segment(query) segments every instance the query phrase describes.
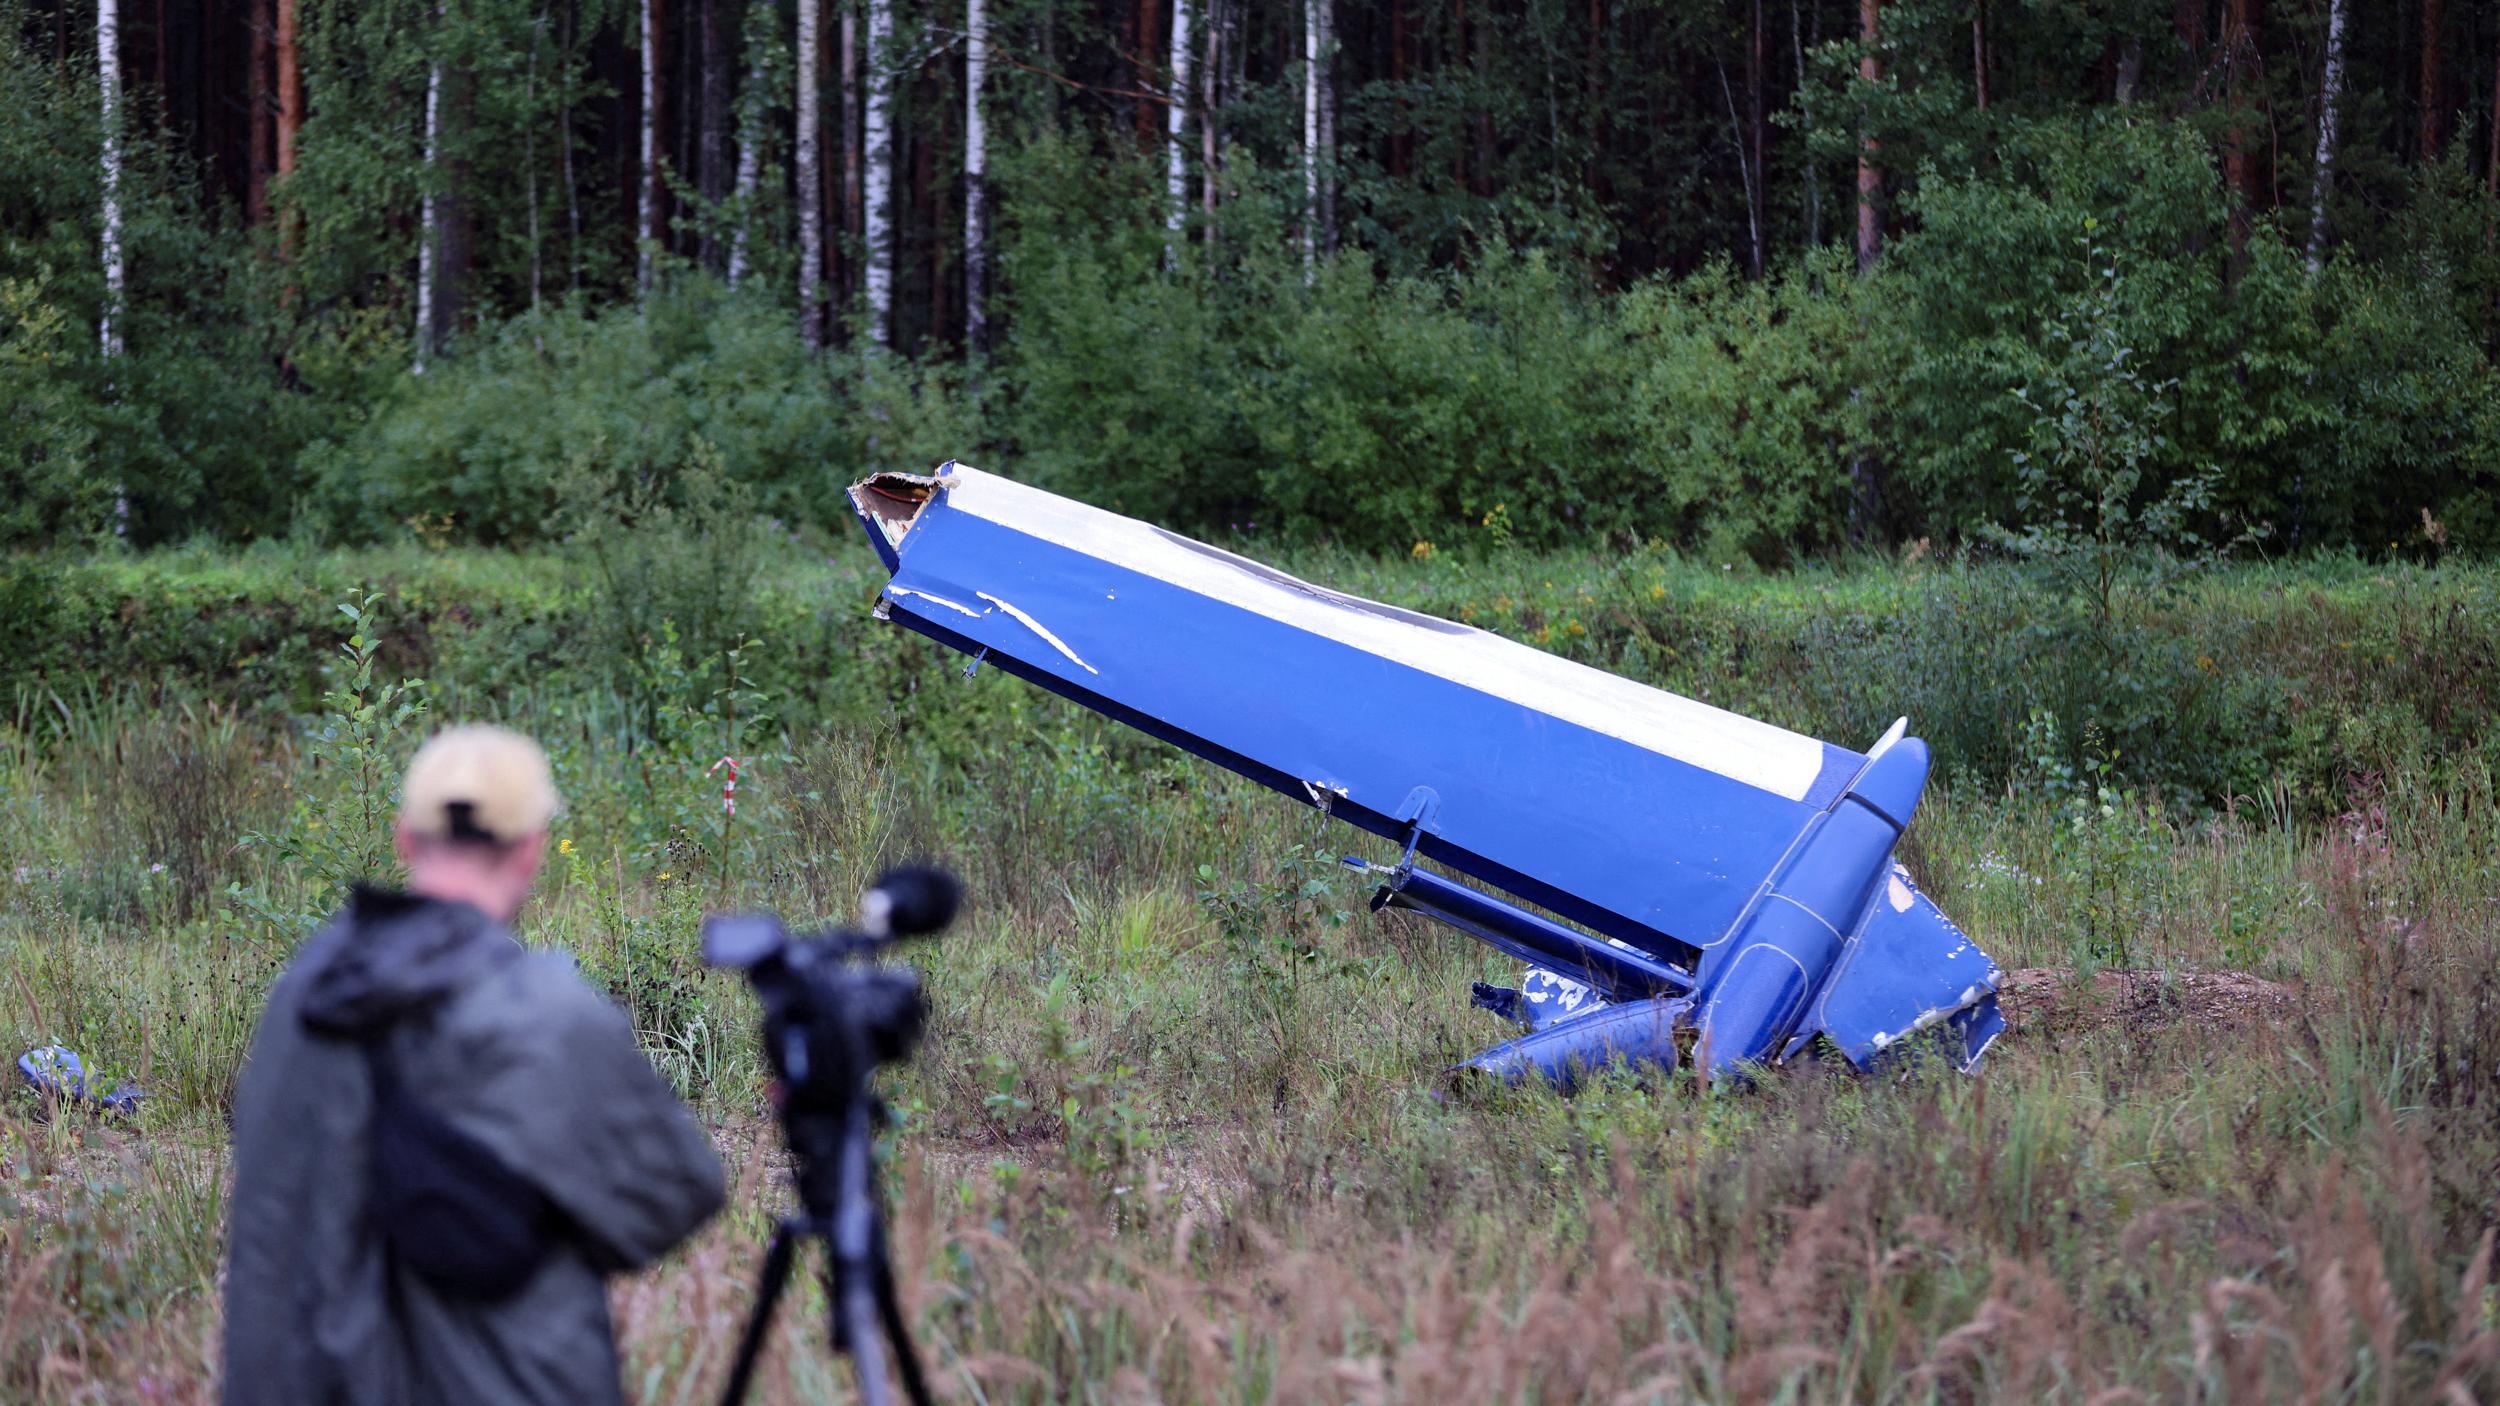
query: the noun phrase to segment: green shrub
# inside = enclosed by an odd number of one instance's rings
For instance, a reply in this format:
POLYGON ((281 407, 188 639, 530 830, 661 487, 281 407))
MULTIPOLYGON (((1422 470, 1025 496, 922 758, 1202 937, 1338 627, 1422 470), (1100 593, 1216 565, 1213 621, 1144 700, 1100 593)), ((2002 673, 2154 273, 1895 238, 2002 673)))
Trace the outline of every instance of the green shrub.
POLYGON ((1840 545, 1848 519, 1851 458, 1864 446, 1869 426, 1858 382, 1864 290, 1835 249, 1788 274, 1748 283, 1722 262, 1684 280, 1661 280, 1632 291, 1622 310, 1636 364, 1628 409, 1637 456, 1632 474, 1648 506, 1647 528, 1719 562, 1743 557, 1770 567, 1840 545))

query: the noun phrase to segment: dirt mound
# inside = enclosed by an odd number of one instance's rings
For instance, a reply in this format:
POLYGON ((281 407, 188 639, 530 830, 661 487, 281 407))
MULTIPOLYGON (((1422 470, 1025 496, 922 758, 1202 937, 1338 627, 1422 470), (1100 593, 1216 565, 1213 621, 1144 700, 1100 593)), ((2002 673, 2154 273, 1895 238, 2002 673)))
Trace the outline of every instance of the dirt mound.
POLYGON ((2088 982, 2078 982, 2070 967, 2034 967, 2005 972, 2000 989, 2000 1004, 2012 1030, 2093 1029, 2108 1025, 2185 1020, 2227 1025, 2285 1021, 2299 1015, 2307 1004, 2294 988, 2242 972, 2195 972, 2105 969, 2094 973, 2088 982))

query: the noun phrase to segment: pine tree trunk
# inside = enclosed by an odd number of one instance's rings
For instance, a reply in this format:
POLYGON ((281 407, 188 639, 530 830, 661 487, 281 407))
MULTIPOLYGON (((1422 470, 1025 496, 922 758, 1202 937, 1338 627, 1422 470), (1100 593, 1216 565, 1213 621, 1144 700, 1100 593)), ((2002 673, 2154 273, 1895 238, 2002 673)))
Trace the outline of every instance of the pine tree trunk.
POLYGON ((1161 19, 1161 0, 1134 0, 1132 34, 1136 73, 1135 87, 1140 95, 1134 102, 1135 131, 1141 146, 1153 140, 1156 129, 1162 125, 1157 119, 1159 106, 1143 95, 1153 93, 1159 84, 1153 65, 1162 50, 1161 19))
MULTIPOLYGON (((1470 191, 1479 198, 1491 198, 1495 192, 1497 144, 1492 112, 1488 104, 1479 103, 1472 115, 1472 170, 1470 191)), ((1467 31, 1471 47, 1468 51, 1477 93, 1486 93, 1492 90, 1491 63, 1499 32, 1498 20, 1480 20, 1467 31)))
POLYGON ((2500 37, 2495 37, 2494 49, 2493 93, 2491 119, 2489 124, 2486 190, 2489 197, 2500 200, 2500 37))
POLYGON ((795 193, 798 204, 799 264, 797 277, 801 343, 811 350, 823 345, 824 301, 820 287, 824 245, 820 163, 821 129, 819 116, 821 9, 820 0, 798 0, 795 64, 795 193))
POLYGON ((864 261, 863 285, 869 336, 880 347, 891 345, 894 266, 892 114, 894 54, 892 0, 868 0, 864 68, 862 249, 864 261))
POLYGON ((1985 112, 1988 106, 1988 52, 1986 18, 1986 0, 1974 0, 1972 15, 1972 33, 1975 107, 1977 111, 1985 112))
POLYGON ((2223 60, 2228 76, 2228 96, 2233 112, 2233 124, 2225 135, 2225 182, 2239 198, 2230 223, 2234 277, 2246 246, 2261 193, 2248 125, 2246 89, 2253 83, 2258 53, 2255 10, 2256 0, 2228 0, 2223 38, 2223 60))
MULTIPOLYGON (((964 187, 963 251, 966 346, 977 361, 988 349, 987 300, 988 265, 986 239, 987 213, 987 131, 982 105, 989 59, 989 36, 985 0, 966 0, 967 43, 964 104, 964 187)), ((1176 0, 1185 10, 1188 0, 1176 0)))
POLYGON ((449 355, 461 326, 474 249, 473 174, 469 157, 470 135, 475 129, 476 74, 468 64, 455 63, 446 65, 441 104, 441 170, 434 286, 432 347, 437 358, 449 355))
POLYGON ((639 191, 637 217, 637 294, 647 298, 654 285, 662 236, 662 189, 661 110, 665 87, 662 75, 662 0, 639 0, 641 85, 639 191))
MULTIPOLYGON (((1857 259, 1861 272, 1870 271, 1881 256, 1882 234, 1883 177, 1877 164, 1881 144, 1870 130, 1862 131, 1857 176, 1858 202, 1857 259)), ((1883 69, 1877 48, 1881 0, 1859 0, 1860 36, 1864 51, 1860 63, 1860 79, 1871 88, 1883 80, 1883 69)))
POLYGON ((837 273, 842 307, 851 308, 862 289, 855 242, 863 222, 863 176, 861 154, 861 104, 858 21, 853 6, 844 3, 840 20, 839 116, 842 150, 840 225, 834 244, 843 252, 837 273))
MULTIPOLYGON (((949 105, 924 100, 931 117, 915 141, 915 182, 923 199, 914 207, 924 213, 921 227, 927 231, 926 250, 927 330, 918 347, 924 352, 946 341, 950 320, 948 316, 954 285, 945 268, 945 261, 954 251, 954 243, 946 235, 956 227, 953 207, 954 183, 936 180, 936 153, 960 137, 944 130, 944 125, 956 115, 949 105)), ((924 94, 932 92, 937 86, 924 69, 921 85, 924 94)))
POLYGON ((1319 100, 1320 240, 1323 253, 1335 253, 1339 243, 1338 219, 1337 142, 1338 97, 1335 79, 1338 45, 1335 23, 1335 0, 1311 0, 1319 9, 1321 46, 1317 69, 1319 100))
POLYGON ((2443 68, 2443 0, 2421 0, 2419 83, 2420 108, 2417 147, 2418 157, 2424 165, 2438 160, 2445 130, 2443 68))
POLYGON ((1748 143, 1751 149, 1752 178, 1747 185, 1751 274, 1759 280, 1767 270, 1767 139, 1765 85, 1767 62, 1767 32, 1763 14, 1763 0, 1753 0, 1747 63, 1748 109, 1748 143))
MULTIPOLYGON (((275 170, 281 185, 296 171, 296 142, 302 119, 303 105, 298 22, 298 0, 275 0, 275 49, 277 112, 275 135, 275 170)), ((280 224, 280 246, 283 255, 293 253, 296 220, 292 216, 280 224)))
POLYGON ((2313 279, 2322 269, 2328 226, 2328 214, 2337 148, 2338 105, 2344 74, 2345 0, 2330 0, 2322 85, 2320 116, 2313 182, 2312 219, 2307 252, 2307 268, 2313 279))
POLYGON ((2205 0, 2179 0, 2170 10, 2170 26, 2180 34, 2180 87, 2187 91, 2189 108, 2202 108, 2205 101, 2205 0))
POLYGON ((274 167, 274 123, 275 99, 272 91, 274 19, 270 0, 250 0, 246 21, 249 32, 248 72, 245 90, 247 111, 246 220, 252 226, 264 224, 268 216, 268 183, 274 167))
POLYGON ((535 149, 538 124, 536 87, 538 79, 540 52, 549 18, 544 2, 532 22, 531 41, 525 79, 524 102, 525 121, 523 166, 526 192, 527 233, 530 263, 530 307, 535 312, 541 303, 543 274, 539 184, 539 171, 535 149))
POLYGON ((760 57, 764 41, 758 25, 772 23, 773 8, 769 0, 751 0, 745 20, 743 40, 749 59, 745 82, 738 96, 739 119, 737 167, 734 198, 734 231, 726 269, 727 286, 736 290, 746 274, 760 175, 760 163, 768 119, 765 72, 760 57))
MULTIPOLYGON (((697 181, 702 196, 716 210, 728 191, 729 47, 718 18, 723 0, 699 0, 699 24, 701 55, 700 118, 697 137, 697 181)), ((723 255, 716 217, 706 221, 698 252, 699 261, 707 270, 722 268, 723 255)))
MULTIPOLYGON (((1803 202, 1807 247, 1818 248, 1821 244, 1821 196, 1819 164, 1808 154, 1802 164, 1803 202)), ((1792 42, 1798 93, 1805 92, 1808 80, 1805 52, 1807 42, 1804 18, 1798 0, 1791 0, 1792 42)), ((1820 13, 1818 7, 1814 39, 1819 48, 1820 13)), ((1800 145, 1810 153, 1811 141, 1801 141, 1800 145)), ((1810 136, 1801 126, 1800 137, 1810 136)))
POLYGON ((1166 112, 1166 143, 1167 269, 1176 265, 1188 208, 1186 120, 1190 97, 1193 59, 1191 0, 1173 0, 1170 48, 1171 73, 1166 112))
POLYGON ((1391 84, 1398 94, 1394 106, 1395 120, 1389 143, 1389 174, 1393 179, 1404 181, 1412 170, 1413 139, 1405 86, 1409 76, 1409 46, 1411 41, 1406 0, 1389 0, 1389 75, 1391 84))
POLYGON ((1215 221, 1219 200, 1219 150, 1222 103, 1222 79, 1228 55, 1224 40, 1230 9, 1225 0, 1210 0, 1206 22, 1206 48, 1200 75, 1201 110, 1200 127, 1201 157, 1201 208, 1204 213, 1203 238, 1210 250, 1215 246, 1217 234, 1215 221))

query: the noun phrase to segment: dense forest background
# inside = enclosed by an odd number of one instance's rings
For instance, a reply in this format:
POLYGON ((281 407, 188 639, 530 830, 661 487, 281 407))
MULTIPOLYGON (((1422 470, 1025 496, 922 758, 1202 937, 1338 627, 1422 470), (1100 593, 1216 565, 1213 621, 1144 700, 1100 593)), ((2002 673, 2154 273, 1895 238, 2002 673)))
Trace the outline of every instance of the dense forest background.
POLYGON ((1399 551, 1642 540, 1771 565, 1864 543, 2014 544, 2022 534, 2425 555, 2500 545, 2500 4, 2471 0, 1375 0, 0 0, 0 543, 226 539, 527 541, 562 532, 582 501, 658 503, 715 483, 786 522, 828 521, 857 472, 962 457, 1180 527, 1399 551))

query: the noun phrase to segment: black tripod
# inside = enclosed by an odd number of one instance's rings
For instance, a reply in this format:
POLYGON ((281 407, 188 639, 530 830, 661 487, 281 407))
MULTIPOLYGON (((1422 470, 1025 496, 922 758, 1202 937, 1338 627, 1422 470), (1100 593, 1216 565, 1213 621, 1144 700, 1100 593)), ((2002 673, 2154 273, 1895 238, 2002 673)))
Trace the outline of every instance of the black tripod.
POLYGON ((960 897, 960 883, 939 869, 890 870, 863 896, 861 929, 793 941, 777 918, 761 915, 714 917, 704 924, 705 962, 746 971, 762 1007, 764 1053, 778 1081, 780 1117, 801 1211, 776 1226, 723 1402, 740 1406, 801 1239, 823 1239, 831 1252, 827 1274, 831 1347, 853 1359, 864 1406, 886 1404, 889 1350, 912 1406, 929 1406, 928 1390, 897 1300, 874 1174, 871 1130, 879 1107, 869 1088, 874 1071, 908 1056, 921 1034, 927 1011, 917 974, 907 967, 879 965, 874 956, 897 939, 936 932, 950 922, 960 897))
POLYGON ((862 1406, 883 1406, 888 1400, 886 1357, 890 1345, 906 1398, 915 1406, 930 1406, 927 1386, 897 1298, 873 1173, 870 1099, 862 1094, 839 1113, 785 1113, 783 1123, 795 1163, 794 1177, 802 1211, 778 1223, 761 1269, 756 1303, 746 1324, 723 1401, 725 1406, 738 1406, 746 1394, 757 1357, 802 1240, 819 1237, 828 1245, 829 1333, 833 1351, 853 1358, 862 1406))

